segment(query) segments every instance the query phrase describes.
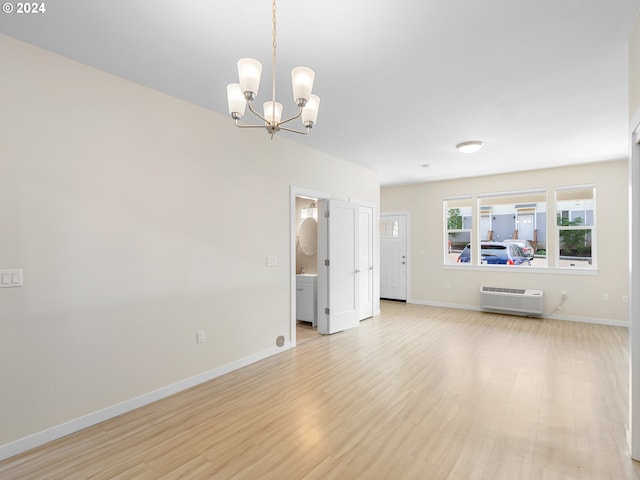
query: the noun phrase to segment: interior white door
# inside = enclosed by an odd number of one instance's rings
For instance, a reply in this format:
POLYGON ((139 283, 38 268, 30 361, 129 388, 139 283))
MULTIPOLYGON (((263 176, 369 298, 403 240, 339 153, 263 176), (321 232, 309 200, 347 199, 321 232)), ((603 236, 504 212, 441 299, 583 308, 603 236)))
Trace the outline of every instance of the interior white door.
POLYGON ((407 247, 406 243, 407 233, 407 219, 406 215, 391 215, 381 214, 380 227, 380 297, 385 299, 406 300, 407 270, 407 247))
POLYGON ((359 289, 357 278, 358 246, 358 209, 356 204, 335 200, 324 200, 319 202, 319 250, 318 303, 319 308, 318 317, 318 331, 322 334, 333 334, 350 328, 357 327, 359 323, 358 313, 359 307, 358 295, 359 289), (328 217, 320 214, 323 210, 329 211, 328 217))
POLYGON ((359 208, 358 226, 359 232, 358 263, 359 305, 359 321, 373 316, 374 306, 374 267, 373 260, 374 210, 372 206, 360 205, 359 208))

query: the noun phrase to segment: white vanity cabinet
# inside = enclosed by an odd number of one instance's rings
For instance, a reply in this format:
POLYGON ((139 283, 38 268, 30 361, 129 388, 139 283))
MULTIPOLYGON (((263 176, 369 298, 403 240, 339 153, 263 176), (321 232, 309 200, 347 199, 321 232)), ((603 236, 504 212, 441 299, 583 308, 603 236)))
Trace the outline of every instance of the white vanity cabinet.
POLYGON ((296 275, 296 319, 302 321, 311 322, 314 327, 316 326, 317 322, 317 275, 296 275))

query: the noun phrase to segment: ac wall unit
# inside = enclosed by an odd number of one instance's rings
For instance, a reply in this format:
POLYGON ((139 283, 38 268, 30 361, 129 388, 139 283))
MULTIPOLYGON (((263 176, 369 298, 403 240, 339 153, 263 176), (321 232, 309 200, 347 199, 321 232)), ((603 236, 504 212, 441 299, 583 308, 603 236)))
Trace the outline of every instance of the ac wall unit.
POLYGON ((480 305, 482 309, 496 312, 530 316, 541 316, 544 312, 544 294, 543 290, 521 289, 493 287, 482 286, 480 289, 480 305))

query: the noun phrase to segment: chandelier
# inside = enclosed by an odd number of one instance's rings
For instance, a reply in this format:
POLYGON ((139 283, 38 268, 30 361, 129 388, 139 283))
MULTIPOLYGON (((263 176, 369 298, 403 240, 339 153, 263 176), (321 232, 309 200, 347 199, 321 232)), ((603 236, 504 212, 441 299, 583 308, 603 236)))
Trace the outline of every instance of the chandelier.
POLYGON ((272 79, 271 100, 263 103, 263 115, 255 110, 253 104, 258 92, 262 70, 262 64, 257 60, 250 58, 244 58, 238 61, 238 68, 239 82, 227 85, 227 92, 229 112, 237 127, 244 128, 266 128, 272 139, 275 133, 281 130, 301 134, 308 134, 317 120, 320 98, 311 93, 315 75, 314 71, 306 67, 296 67, 291 71, 293 98, 298 108, 298 112, 295 116, 282 120, 283 105, 275 101, 276 93, 276 80, 275 76, 276 66, 276 1, 272 0, 272 79), (240 120, 243 116, 247 105, 252 113, 264 121, 264 125, 241 124, 240 120), (300 117, 304 127, 304 131, 286 127, 284 125, 300 117))

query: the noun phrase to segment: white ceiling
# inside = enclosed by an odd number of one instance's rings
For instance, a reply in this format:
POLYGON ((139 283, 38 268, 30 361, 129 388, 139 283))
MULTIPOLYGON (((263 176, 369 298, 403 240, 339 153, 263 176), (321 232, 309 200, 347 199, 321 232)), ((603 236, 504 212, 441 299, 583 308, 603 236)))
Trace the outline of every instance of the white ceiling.
MULTIPOLYGON (((285 106, 285 114, 293 112, 289 70, 301 64, 316 70, 315 92, 322 98, 318 123, 309 136, 280 133, 310 146, 379 171, 383 185, 445 179, 623 158, 628 153, 628 39, 640 6, 640 0, 396 0, 392 3, 375 0, 278 0, 278 98, 285 106), (462 154, 453 147, 462 140, 483 140, 486 146, 476 154, 462 154)), ((226 84, 237 81, 236 62, 241 57, 255 57, 265 65, 258 104, 267 99, 270 88, 271 32, 271 0, 108 0, 45 0, 46 13, 34 15, 0 14, 0 32, 227 115, 226 84)), ((267 132, 250 130, 246 134, 268 138, 267 132)))

